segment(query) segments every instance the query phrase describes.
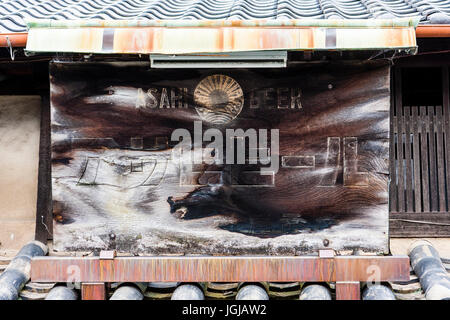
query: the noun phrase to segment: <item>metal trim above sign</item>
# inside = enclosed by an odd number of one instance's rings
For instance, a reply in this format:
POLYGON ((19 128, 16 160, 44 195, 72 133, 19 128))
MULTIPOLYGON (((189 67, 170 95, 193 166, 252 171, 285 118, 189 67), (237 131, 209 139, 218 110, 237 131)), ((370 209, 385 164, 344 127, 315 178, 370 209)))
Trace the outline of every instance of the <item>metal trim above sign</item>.
POLYGON ((400 19, 385 21, 368 20, 356 23, 345 20, 336 20, 326 23, 309 20, 309 25, 295 20, 288 20, 281 22, 248 21, 236 23, 232 21, 212 21, 208 23, 201 21, 185 26, 181 23, 176 24, 163 21, 151 24, 141 23, 122 23, 86 21, 81 22, 65 21, 57 23, 29 23, 29 34, 26 50, 33 52, 50 52, 146 54, 154 53, 165 54, 215 53, 278 50, 347 50, 416 49, 415 21, 400 19))

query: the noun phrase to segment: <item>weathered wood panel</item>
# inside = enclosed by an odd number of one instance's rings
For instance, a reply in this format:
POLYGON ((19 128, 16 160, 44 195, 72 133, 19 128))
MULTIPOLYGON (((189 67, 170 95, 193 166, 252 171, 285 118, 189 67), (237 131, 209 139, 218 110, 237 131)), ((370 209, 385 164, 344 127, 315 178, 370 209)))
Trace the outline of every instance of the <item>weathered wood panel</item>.
POLYGON ((393 155, 395 167, 391 171, 397 172, 397 178, 391 183, 391 191, 394 195, 398 195, 398 199, 405 195, 403 201, 407 205, 395 207, 391 204, 391 212, 447 212, 446 187, 447 189, 445 174, 447 170, 444 155, 446 149, 444 135, 449 129, 444 123, 444 115, 442 106, 411 106, 402 106, 394 116, 396 124, 393 128, 393 137, 391 141, 391 147, 398 152, 393 155))
POLYGON ((437 237, 439 238, 450 237, 450 216, 448 212, 442 213, 428 213, 409 212, 405 213, 390 213, 390 232, 396 235, 394 237, 403 238, 411 238, 419 236, 422 237, 437 237))
MULTIPOLYGON (((450 214, 448 205, 449 197, 449 170, 448 153, 449 147, 447 138, 450 131, 448 119, 449 104, 448 67, 442 67, 442 99, 443 105, 430 106, 402 106, 402 92, 399 83, 395 89, 395 102, 391 109, 392 122, 390 164, 391 162, 390 205, 390 235, 394 237, 443 237, 450 235, 450 214), (398 204, 395 200, 404 196, 404 205, 398 204)), ((397 68, 395 74, 397 78, 401 76, 401 70, 397 68)))
POLYGON ((52 150, 52 185, 55 250, 115 249, 125 251, 152 253, 259 254, 296 254, 310 252, 326 246, 338 249, 359 249, 375 252, 387 252, 388 213, 389 67, 382 63, 311 64, 298 68, 265 70, 150 70, 146 64, 92 63, 52 63, 51 68, 52 150), (197 148, 178 145, 171 137, 176 129, 186 129, 197 148), (242 130, 251 137, 227 137, 227 129, 242 130), (210 146, 210 141, 218 142, 222 136, 224 147, 210 146), (264 136, 268 136, 267 145, 262 144, 264 136), (214 162, 222 155, 223 163, 214 162), (204 161, 195 164, 202 154, 204 161), (269 170, 262 175, 261 167, 269 170), (194 129, 201 127, 200 135, 194 129))
POLYGON ((450 80, 449 69, 446 65, 446 67, 442 68, 443 95, 443 113, 444 115, 443 128, 445 128, 444 135, 444 139, 445 159, 446 173, 446 186, 447 212, 450 212, 450 176, 449 172, 450 166, 450 114, 450 80))

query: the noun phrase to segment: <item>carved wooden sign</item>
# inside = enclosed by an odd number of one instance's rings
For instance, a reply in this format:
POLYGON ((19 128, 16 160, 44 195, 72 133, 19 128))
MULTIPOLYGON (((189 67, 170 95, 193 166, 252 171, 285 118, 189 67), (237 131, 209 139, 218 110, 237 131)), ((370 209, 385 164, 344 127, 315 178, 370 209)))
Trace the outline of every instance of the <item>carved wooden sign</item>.
POLYGON ((389 66, 379 62, 309 64, 285 69, 151 70, 146 63, 53 63, 50 70, 52 121, 52 188, 54 223, 54 246, 56 250, 76 250, 115 249, 128 252, 158 254, 302 254, 326 248, 388 252, 388 194, 389 66))

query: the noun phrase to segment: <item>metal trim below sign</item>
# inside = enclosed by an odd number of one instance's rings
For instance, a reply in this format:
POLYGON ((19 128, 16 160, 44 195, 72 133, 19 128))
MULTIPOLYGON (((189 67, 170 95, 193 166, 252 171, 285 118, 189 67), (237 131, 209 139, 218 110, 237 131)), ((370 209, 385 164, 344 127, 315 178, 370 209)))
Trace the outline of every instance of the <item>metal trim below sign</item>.
POLYGON ((223 53, 198 54, 182 55, 174 55, 150 54, 150 64, 151 68, 285 68, 287 65, 287 51, 257 51, 255 52, 234 52, 225 54, 223 53))

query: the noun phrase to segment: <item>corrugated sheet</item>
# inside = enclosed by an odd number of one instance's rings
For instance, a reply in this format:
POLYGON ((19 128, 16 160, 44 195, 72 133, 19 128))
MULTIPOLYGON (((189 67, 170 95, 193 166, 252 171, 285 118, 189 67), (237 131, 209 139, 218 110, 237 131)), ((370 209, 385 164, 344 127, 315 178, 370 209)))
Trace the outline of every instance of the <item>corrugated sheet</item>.
POLYGON ((422 24, 450 24, 450 0, 79 0, 1 0, 0 5, 0 33, 15 32, 24 32, 26 28, 25 19, 50 19, 55 20, 92 19, 113 20, 136 19, 143 20, 168 19, 183 20, 208 19, 244 20, 255 19, 303 19, 307 18, 320 19, 388 19, 419 16, 422 24))

